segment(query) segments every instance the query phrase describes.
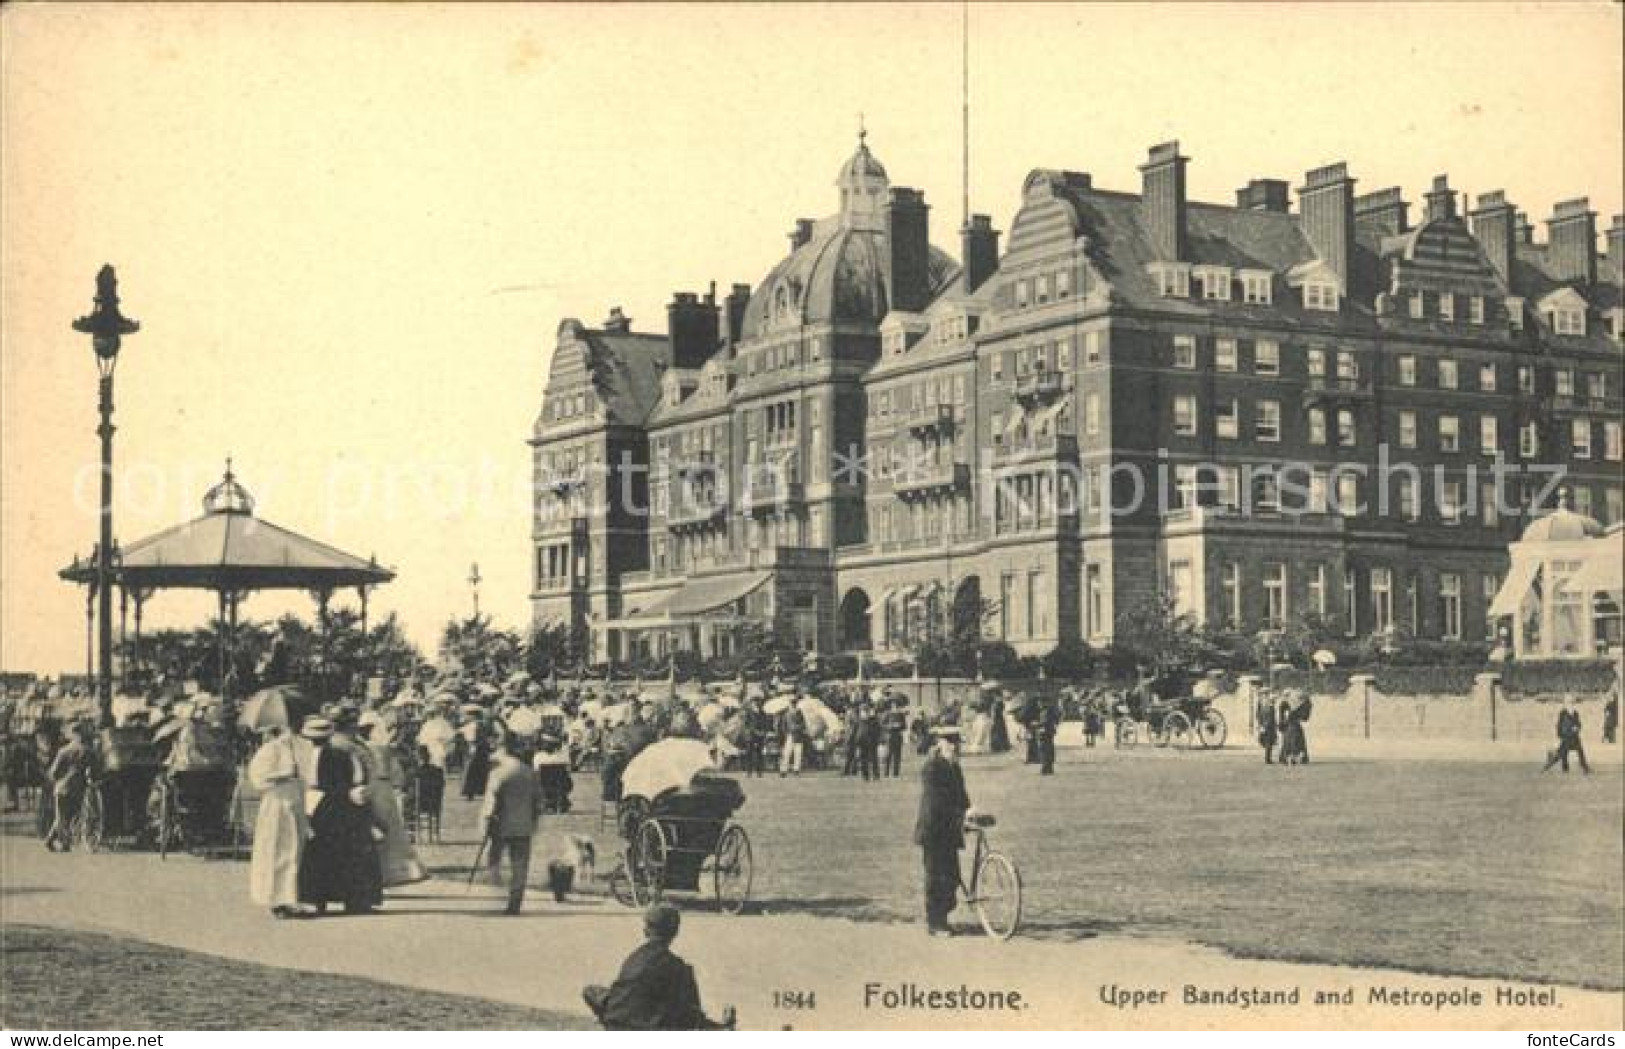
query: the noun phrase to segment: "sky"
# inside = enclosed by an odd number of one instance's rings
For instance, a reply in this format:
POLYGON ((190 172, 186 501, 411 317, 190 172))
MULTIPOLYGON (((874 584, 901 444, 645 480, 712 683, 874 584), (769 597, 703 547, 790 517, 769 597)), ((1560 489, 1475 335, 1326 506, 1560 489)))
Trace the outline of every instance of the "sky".
MULTIPOLYGON (((116 535, 125 543, 194 516, 228 455, 265 518, 394 567, 399 578, 373 595, 373 615, 394 611, 429 651, 448 617, 470 611, 469 566, 480 565, 482 607, 505 626, 527 621, 529 436, 559 321, 597 323, 618 304, 640 330, 661 331, 671 292, 758 281, 786 251, 793 220, 834 211, 834 179, 862 121, 894 184, 922 188, 933 207, 933 241, 956 255, 961 199, 960 5, 277 6, 8 4, 0 18, 0 668, 57 674, 85 667, 84 598, 54 573, 96 537, 95 367, 87 339, 69 326, 91 308, 97 268, 115 263, 125 312, 143 324, 121 353, 116 382, 116 535)), ((1399 184, 1415 206, 1436 173, 1475 195, 1498 187, 1540 224, 1556 201, 1587 194, 1602 226, 1621 209, 1621 8, 1604 4, 977 6, 970 7, 971 205, 1008 230, 1025 173, 1040 166, 1091 172, 1097 186, 1134 190, 1149 145, 1179 139, 1194 199, 1225 202, 1251 177, 1287 178, 1345 159, 1362 192, 1399 184)), ((201 624, 212 599, 175 593, 148 605, 147 628, 201 624)), ((252 597, 242 614, 260 619, 313 607, 301 594, 252 597)))

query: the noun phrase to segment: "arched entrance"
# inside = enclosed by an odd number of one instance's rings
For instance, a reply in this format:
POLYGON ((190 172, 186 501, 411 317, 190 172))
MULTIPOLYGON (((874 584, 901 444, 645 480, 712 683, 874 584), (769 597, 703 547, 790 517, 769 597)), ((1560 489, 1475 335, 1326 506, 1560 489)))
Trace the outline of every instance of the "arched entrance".
POLYGON ((839 609, 839 622, 840 630, 839 647, 844 651, 867 651, 872 648, 871 633, 871 605, 869 596, 862 588, 853 588, 843 597, 839 609))
POLYGON ((979 576, 971 575, 960 580, 955 589, 952 606, 951 633, 956 638, 980 639, 982 632, 982 603, 979 576))

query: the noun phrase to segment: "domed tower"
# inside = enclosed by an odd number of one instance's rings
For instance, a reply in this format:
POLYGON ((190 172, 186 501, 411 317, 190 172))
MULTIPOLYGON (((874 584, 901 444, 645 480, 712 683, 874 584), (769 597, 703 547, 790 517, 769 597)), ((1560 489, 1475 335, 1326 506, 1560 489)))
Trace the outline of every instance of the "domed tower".
POLYGON ((849 229, 878 231, 883 229, 884 207, 888 198, 889 182, 885 168, 872 154, 866 144, 866 130, 860 130, 858 147, 851 157, 843 164, 836 181, 840 194, 840 221, 842 226, 849 229))

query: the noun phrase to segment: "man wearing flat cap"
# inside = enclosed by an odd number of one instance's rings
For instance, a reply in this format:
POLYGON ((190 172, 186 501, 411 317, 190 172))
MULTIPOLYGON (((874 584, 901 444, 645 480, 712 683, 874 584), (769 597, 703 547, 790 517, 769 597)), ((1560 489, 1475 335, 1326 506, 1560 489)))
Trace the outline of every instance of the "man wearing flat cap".
POLYGON ((939 726, 931 730, 937 744, 922 766, 922 792, 914 835, 915 842, 922 849, 925 878, 925 901, 928 932, 934 936, 952 936, 947 916, 954 909, 960 880, 959 853, 963 846, 963 822, 970 805, 958 759, 960 732, 958 726, 939 726))
POLYGON ((584 989, 583 998, 606 1030, 709 1030, 732 1029, 735 1023, 734 1010, 726 1007, 721 1023, 710 1020, 704 1013, 692 968, 670 949, 680 927, 680 912, 668 903, 650 905, 644 916, 645 942, 627 957, 614 983, 607 988, 595 984, 584 989))

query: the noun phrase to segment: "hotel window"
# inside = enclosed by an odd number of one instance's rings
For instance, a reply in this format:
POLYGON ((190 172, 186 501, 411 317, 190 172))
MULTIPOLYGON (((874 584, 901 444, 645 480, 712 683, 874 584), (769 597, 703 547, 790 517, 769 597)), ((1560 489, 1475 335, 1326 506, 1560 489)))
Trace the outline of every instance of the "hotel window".
POLYGON ((1201 286, 1202 297, 1207 300, 1213 300, 1224 301, 1229 299, 1229 270, 1203 268, 1196 271, 1196 277, 1201 286))
POLYGON ((1439 295, 1439 312, 1441 320, 1453 321, 1455 314, 1455 299, 1453 293, 1446 292, 1439 295))
MULTIPOLYGON (((1488 609, 1501 589, 1502 579, 1500 574, 1492 573, 1481 573, 1481 595, 1484 605, 1488 609)), ((1485 638, 1492 641, 1496 636, 1496 623, 1495 618, 1485 615, 1485 638)))
POLYGON ((1349 409, 1339 409, 1337 415, 1338 445, 1344 447, 1351 447, 1357 444, 1357 430, 1353 411, 1349 409))
POLYGON ((1306 358, 1307 374, 1311 377, 1323 377, 1325 373, 1326 362, 1325 351, 1319 348, 1312 348, 1307 351, 1306 358))
POLYGON ((1441 573, 1439 580, 1440 611, 1442 636, 1449 640, 1460 640, 1462 629, 1461 576, 1455 573, 1441 573))
POLYGON ((1102 355, 1103 332, 1096 330, 1084 333, 1084 346, 1085 362, 1089 364, 1099 363, 1102 355))
POLYGON ((1241 624, 1240 574, 1238 565, 1234 563, 1225 563, 1220 566, 1220 583, 1222 610, 1225 625, 1235 627, 1241 624))
POLYGON ((1606 525, 1613 525, 1619 523, 1625 516, 1625 491, 1618 487, 1610 487, 1605 491, 1606 525))
POLYGON ((1602 373, 1592 373, 1587 375, 1587 397, 1594 401, 1604 400, 1606 396, 1606 376, 1602 373))
POLYGON ((1407 521, 1416 521, 1418 517, 1417 478, 1409 474, 1397 474, 1396 479, 1398 483, 1397 492, 1399 510, 1401 518, 1407 521))
POLYGON ((1173 346, 1173 367, 1184 369, 1192 369, 1196 367, 1196 338, 1191 335, 1175 335, 1173 346))
POLYGON ((1315 468, 1310 470, 1308 478, 1309 482, 1305 508, 1308 513, 1325 514, 1329 505, 1328 472, 1320 468, 1315 468))
POLYGON ((1337 375, 1340 380, 1357 380, 1359 376, 1358 364, 1354 355, 1351 351, 1338 351, 1337 356, 1337 375))
POLYGON ((1287 569, 1284 563, 1273 562, 1263 565, 1264 607, 1264 628, 1269 629, 1278 629, 1285 624, 1288 611, 1287 604, 1287 569))
POLYGON ((1035 278, 1035 303, 1042 305, 1049 301, 1050 283, 1050 278, 1046 275, 1041 275, 1035 278))
POLYGON ((1280 481, 1278 475, 1267 469, 1257 471, 1252 473, 1253 493, 1253 506, 1256 511, 1268 513, 1277 513, 1281 511, 1280 492, 1280 481))
POLYGON ((1195 435, 1197 427, 1197 403, 1194 395, 1181 395, 1174 398, 1174 433, 1181 435, 1195 435))
POLYGON ((1071 292, 1071 271, 1067 269, 1062 269, 1055 274, 1055 298, 1060 299, 1067 298, 1071 292))
POLYGON ((1469 319, 1472 324, 1481 325, 1485 323, 1485 299, 1481 296, 1472 296, 1469 301, 1469 319))
POLYGON ((1156 269, 1159 281, 1159 290, 1162 297, 1189 297, 1190 271, 1188 267, 1179 265, 1163 265, 1156 269))
POLYGON ((1322 445, 1327 444, 1327 420, 1325 411, 1320 408, 1311 408, 1308 414, 1308 439, 1311 444, 1322 445))
POLYGON ((1571 426, 1571 444, 1573 457, 1577 459, 1587 459, 1591 458, 1592 442, 1592 428, 1590 419, 1572 419, 1571 426))
POLYGON ((1509 327, 1515 332, 1522 332, 1524 325, 1524 300, 1520 297, 1510 297, 1505 300, 1505 304, 1508 314, 1509 327))
POLYGON ((1255 345, 1255 372, 1260 375, 1278 375, 1280 370, 1279 344, 1272 340, 1258 340, 1255 345))
POLYGON ((1593 515, 1593 501, 1591 488, 1584 486, 1578 486, 1574 489, 1575 511, 1581 515, 1589 517, 1593 515))
POLYGON ((1070 371, 1073 366, 1073 346, 1072 339, 1068 337, 1057 343, 1057 367, 1062 371, 1070 371))
POLYGON ((1100 401, 1098 392, 1090 392, 1086 395, 1084 415, 1086 435, 1098 435, 1100 431, 1100 401))
POLYGON ((1192 615, 1196 610, 1194 589, 1192 585, 1192 565, 1187 559, 1170 563, 1168 569, 1168 591, 1174 614, 1179 616, 1192 615))
POLYGON ((1356 474, 1340 471, 1337 475, 1337 489, 1338 511, 1343 517, 1356 516, 1361 512, 1359 496, 1359 480, 1356 474))
POLYGON ((1280 403, 1274 400, 1261 400, 1256 405, 1255 440, 1273 442, 1280 440, 1280 403))
POLYGON ((1493 456, 1499 449, 1498 431, 1498 418, 1491 415, 1480 416, 1480 447, 1483 454, 1493 456))
POLYGON ((1233 439, 1238 436, 1239 402, 1234 399, 1218 402, 1215 406, 1215 418, 1216 436, 1220 438, 1233 439))
POLYGON ((1233 338, 1218 338, 1215 345, 1215 369, 1224 372, 1233 372, 1237 370, 1237 340, 1233 338))
POLYGON ((1239 469, 1233 466, 1221 466, 1214 471, 1214 480, 1216 505, 1233 511, 1238 507, 1240 490, 1239 469))
POLYGON ((1484 526, 1490 528, 1497 527, 1500 519, 1498 502, 1500 495, 1500 489, 1498 484, 1494 482, 1486 482, 1480 485, 1480 504, 1482 519, 1484 526))
POLYGON ((1412 355, 1405 355, 1398 358, 1398 380, 1401 386, 1415 386, 1417 382, 1417 358, 1412 355))
POLYGON ((1459 384, 1459 372, 1456 360, 1446 358, 1438 361, 1438 386, 1442 389, 1457 389, 1459 384))
POLYGON ((1246 274, 1243 278, 1245 302, 1249 304, 1268 305, 1272 300, 1271 277, 1268 273, 1246 274))
POLYGON ((1620 461, 1625 454, 1625 437, 1622 437, 1622 424, 1617 421, 1606 421, 1604 425, 1604 458, 1609 461, 1620 461))
POLYGON ((1015 296, 1017 308, 1024 308, 1028 306, 1029 302, 1029 282, 1025 279, 1017 281, 1015 285, 1015 296))
POLYGON ((1196 466, 1187 464, 1175 465, 1173 503, 1174 509, 1189 509, 1198 505, 1199 474, 1196 466))
POLYGON ((1392 588, 1392 570, 1384 567, 1373 567, 1370 571, 1370 584, 1373 615, 1373 632, 1381 634, 1388 631, 1393 621, 1392 588))
POLYGON ((1420 292, 1413 292, 1409 301, 1409 316, 1413 319, 1422 319, 1425 314, 1424 294, 1420 292))
POLYGON ((1535 380, 1533 367, 1526 365, 1521 365, 1517 368, 1518 388, 1521 394, 1533 394, 1535 390, 1535 380))
POLYGON ((1086 570, 1086 588, 1088 621, 1087 630, 1091 636, 1097 636, 1103 633, 1108 625, 1106 621, 1101 568, 1099 564, 1090 564, 1086 570))
POLYGON ((1438 422, 1439 448, 1440 452, 1454 453, 1459 451, 1460 438, 1458 417, 1454 415, 1441 415, 1438 422))
POLYGON ((1572 369, 1559 369, 1554 372, 1554 393, 1559 396, 1574 396, 1574 373, 1572 369))
POLYGON ((1343 587, 1345 607, 1345 631, 1348 636, 1355 636, 1358 631, 1358 614, 1356 576, 1354 569, 1348 567, 1343 574, 1343 587))
POLYGON ((1581 336, 1585 335, 1585 315, 1583 310, 1572 310, 1553 310, 1548 316, 1556 335, 1564 335, 1581 336))
POLYGON ((1003 353, 994 353, 990 359, 990 369, 992 381, 1000 381, 1003 377, 1003 353))
POLYGON ((1304 303, 1306 309, 1321 311, 1336 311, 1338 307, 1338 296, 1337 289, 1335 284, 1321 282, 1307 283, 1304 288, 1304 303))
POLYGON ((1449 525, 1460 524, 1463 496, 1463 483, 1459 481, 1445 481, 1440 485, 1439 502, 1440 516, 1443 523, 1449 525))
POLYGON ((1484 392, 1495 392, 1497 388, 1497 368, 1492 362, 1480 365, 1479 376, 1479 382, 1480 390, 1484 392))
POLYGON ((1519 435, 1519 453, 1522 458, 1534 458, 1539 452, 1539 443, 1537 426, 1535 422, 1531 421, 1521 425, 1519 435))
POLYGON ((1398 414, 1398 436, 1400 448, 1413 449, 1417 447, 1417 417, 1415 412, 1410 410, 1401 410, 1398 414))
POLYGON ((1308 592, 1308 604, 1312 613, 1324 619, 1328 611, 1327 607, 1326 568, 1322 563, 1312 566, 1307 586, 1308 592))

